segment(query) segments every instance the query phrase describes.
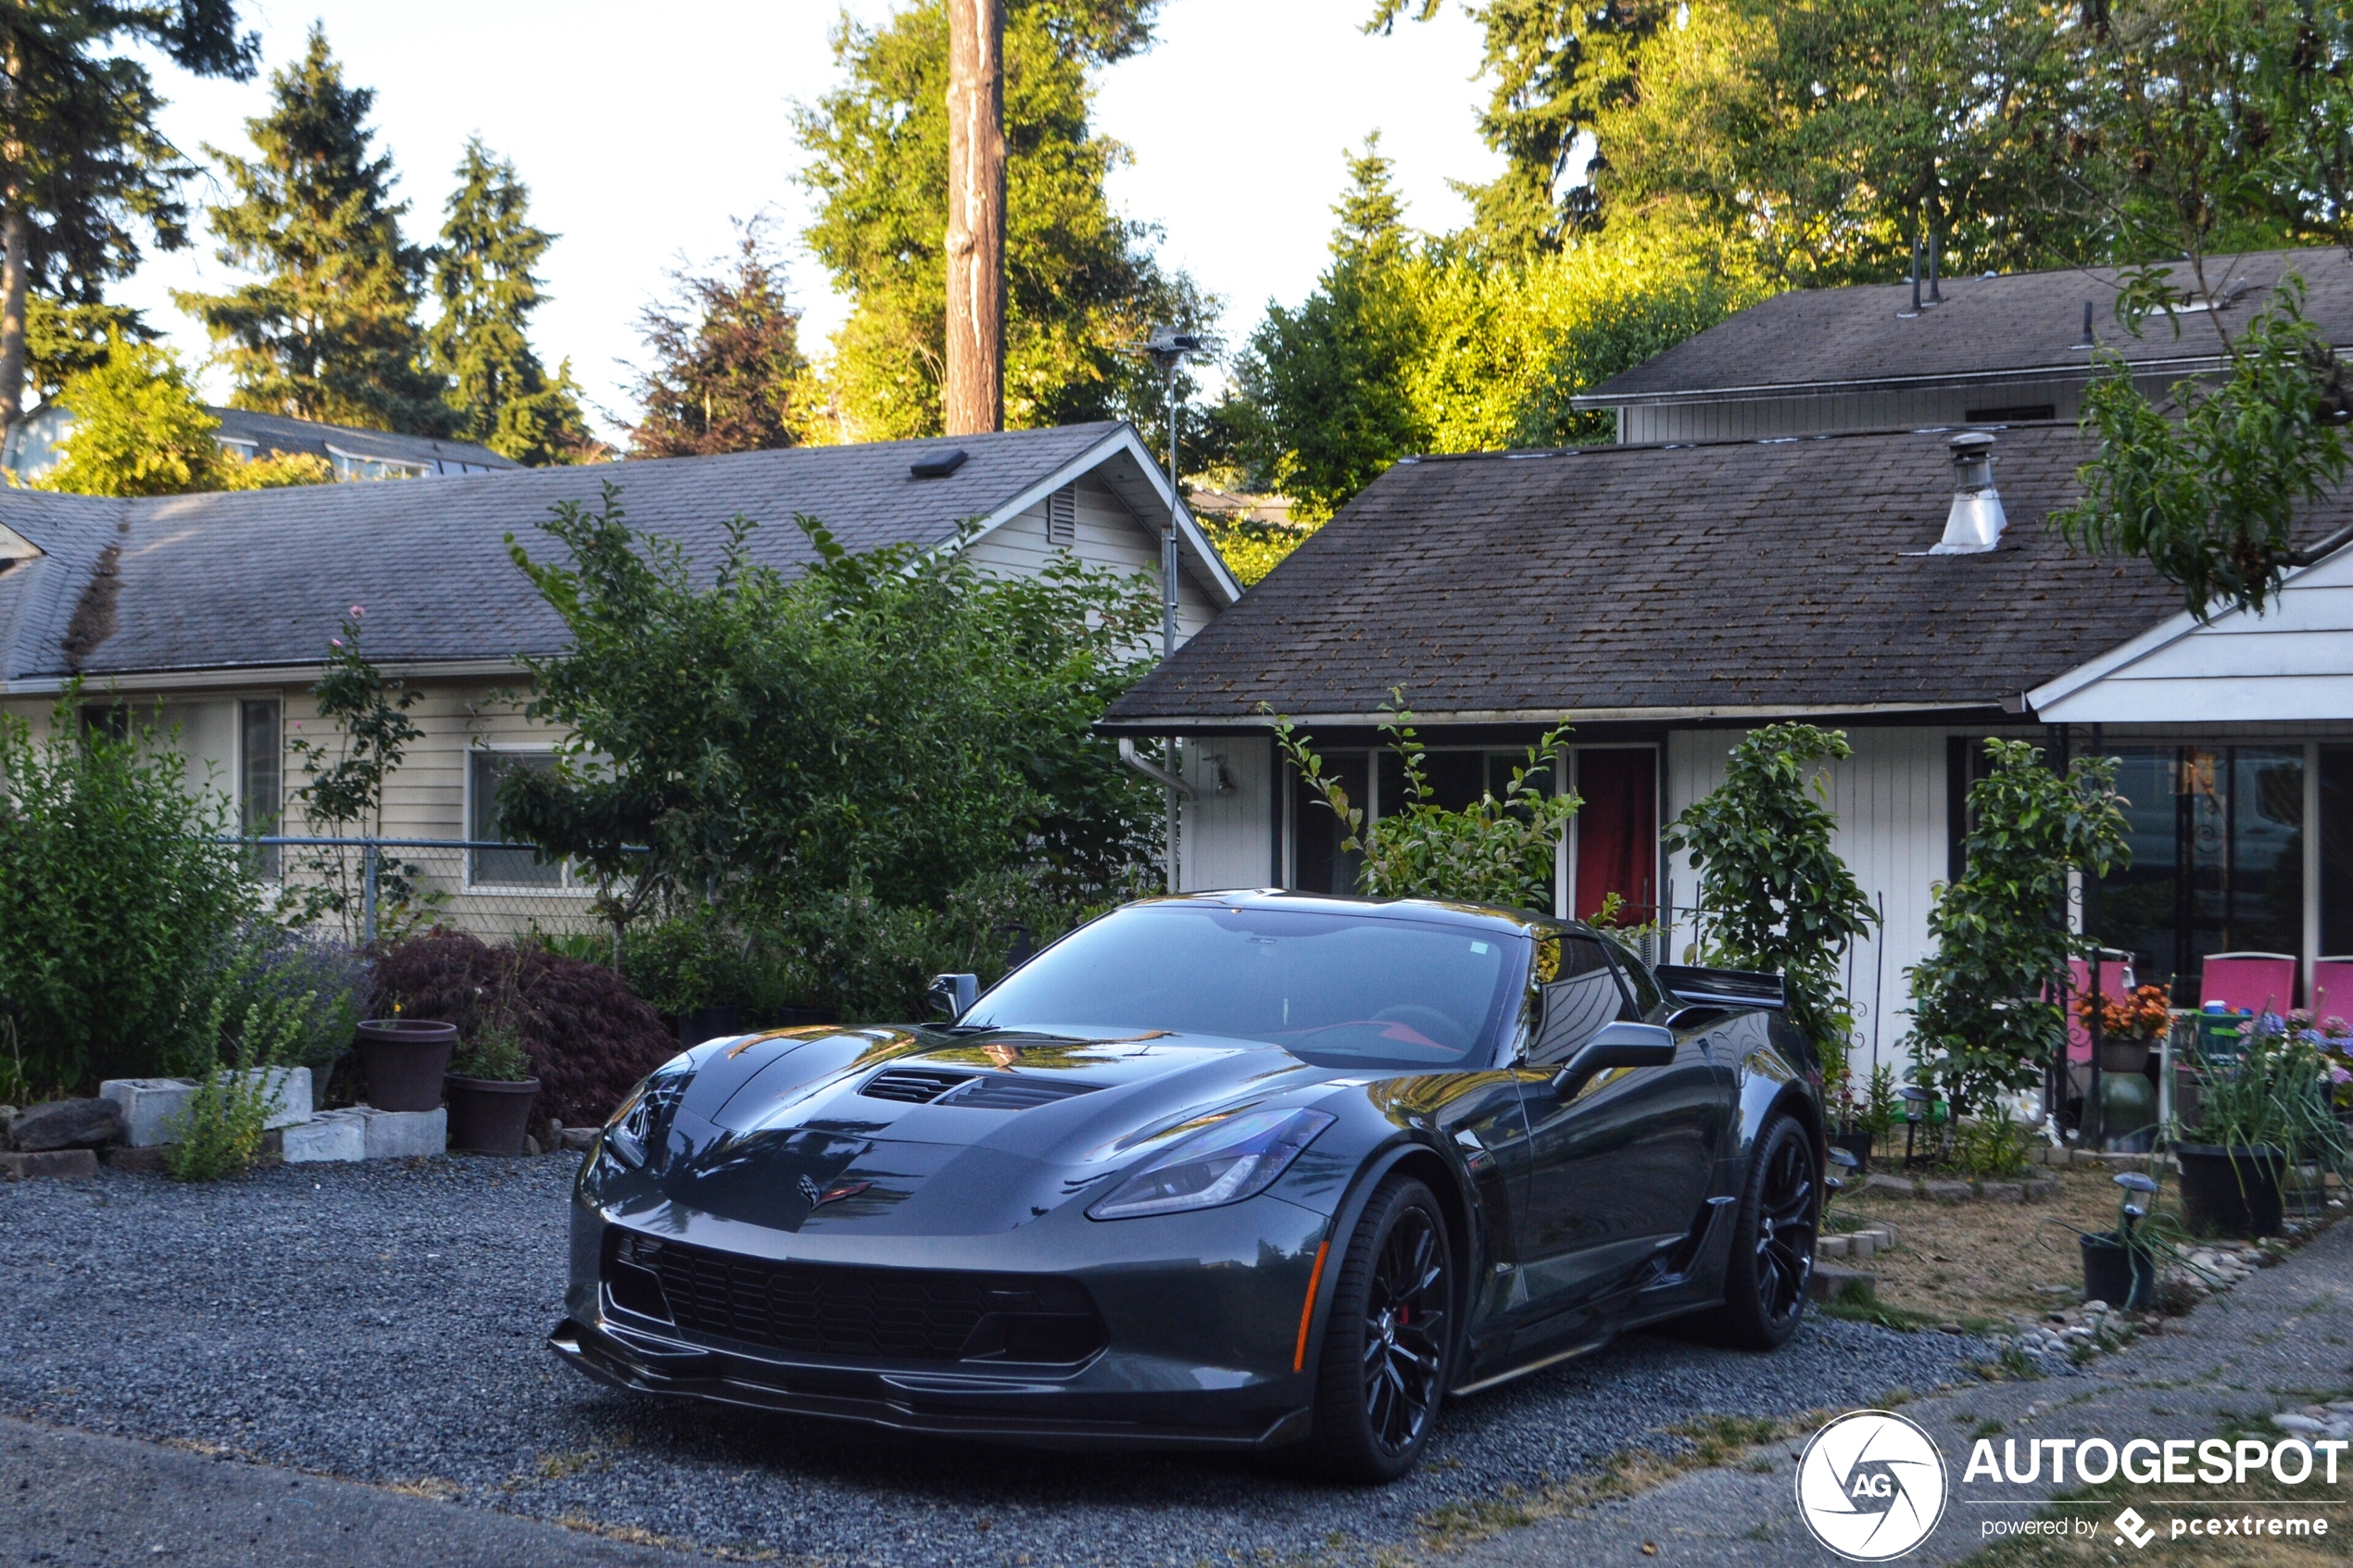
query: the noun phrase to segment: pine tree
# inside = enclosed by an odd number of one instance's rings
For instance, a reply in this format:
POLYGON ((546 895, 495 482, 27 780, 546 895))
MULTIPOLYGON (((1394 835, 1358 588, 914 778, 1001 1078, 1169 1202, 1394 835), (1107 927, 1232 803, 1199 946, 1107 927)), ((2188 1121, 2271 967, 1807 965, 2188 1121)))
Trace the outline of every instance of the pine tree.
POLYGON ((408 207, 390 198, 393 171, 390 155, 372 156, 371 89, 349 87, 321 30, 314 25, 304 59, 272 73, 273 108, 245 124, 259 156, 251 159, 207 147, 241 195, 237 203, 208 209, 221 262, 265 274, 226 295, 174 292, 181 307, 202 319, 215 341, 227 345, 236 408, 419 434, 447 434, 453 420, 416 314, 426 258, 401 238, 398 222, 408 207))
POLYGON ((577 459, 593 443, 567 360, 551 378, 528 341, 529 316, 547 299, 535 270, 556 237, 528 221, 529 193, 510 161, 497 157, 475 137, 463 153, 433 263, 440 315, 430 334, 434 365, 449 383, 458 434, 517 461, 535 466, 577 459))
POLYGON ((713 273, 675 272, 673 300, 646 309, 640 322, 655 364, 641 371, 632 390, 645 411, 630 438, 634 457, 659 458, 766 449, 792 445, 799 437, 797 399, 810 368, 798 345, 799 312, 785 298, 783 268, 769 247, 764 218, 737 223, 737 251, 731 270, 713 273))

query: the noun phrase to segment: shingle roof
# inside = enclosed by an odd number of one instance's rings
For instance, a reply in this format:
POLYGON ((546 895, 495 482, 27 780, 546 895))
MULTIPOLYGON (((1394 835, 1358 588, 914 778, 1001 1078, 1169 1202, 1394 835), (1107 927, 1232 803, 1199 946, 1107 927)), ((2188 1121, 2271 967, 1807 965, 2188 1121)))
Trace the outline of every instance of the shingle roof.
POLYGON ((331 458, 330 446, 357 457, 418 463, 450 463, 506 471, 521 466, 484 446, 461 441, 406 435, 359 427, 350 427, 216 406, 208 410, 220 421, 220 437, 230 441, 253 442, 265 450, 331 458))
MULTIPOLYGON (((1698 401, 1834 387, 1857 390, 1928 381, 1962 384, 2044 374, 2086 377, 2093 355, 2081 345, 2084 304, 2093 303, 2096 341, 2137 363, 2181 361, 2183 371, 2212 359, 2217 350, 2211 320, 2203 314, 2181 315, 2179 334, 2162 319, 2147 321, 2138 340, 2122 332, 2112 315, 2117 275, 2113 269, 2080 269, 1943 281, 1944 304, 1906 320, 1911 292, 1906 282, 1782 293, 1578 395, 1578 407, 1601 408, 1668 401, 1698 401)), ((2222 311, 2222 323, 2235 328, 2268 298, 2284 272, 2294 270, 2308 285, 2307 313, 2337 345, 2353 345, 2353 258, 2333 248, 2260 253, 2209 261, 2208 277, 2225 296, 2240 282, 2247 286, 2222 311)), ((2184 262, 2171 270, 2185 291, 2192 276, 2184 262)))
MULTIPOLYGON (((2009 524, 2001 548, 1984 556, 1916 557, 1939 540, 1953 487, 1945 432, 1885 433, 1674 446, 1617 446, 1408 460, 1391 468, 1254 588, 1114 707, 1105 723, 1132 730, 1256 722, 1261 700, 1290 716, 1361 720, 1401 685, 1413 710, 1428 718, 1692 717, 1742 712, 1994 706, 2131 637, 2180 608, 2180 596, 2144 564, 2073 557, 2042 520, 2078 494, 2074 473, 2089 449, 2071 425, 2004 430, 1993 451, 2009 524)), ((2302 520, 2311 539, 2353 521, 2353 500, 2342 496, 2302 520)))
POLYGON ((510 559, 503 538, 510 533, 535 554, 556 553, 535 528, 562 501, 596 505, 603 483, 615 483, 630 524, 679 541, 703 570, 716 565, 727 521, 740 513, 761 524, 750 544, 754 558, 791 570, 814 558, 793 517, 812 515, 853 551, 893 542, 943 543, 964 520, 990 516, 1070 464, 1101 450, 1114 484, 1146 483, 1116 472, 1126 425, 1105 422, 1039 431, 452 477, 131 500, 107 500, 0 489, 0 521, 46 552, 0 574, 0 681, 52 680, 76 668, 64 645, 109 546, 120 546, 112 631, 78 662, 83 675, 314 664, 348 605, 366 607, 370 657, 389 662, 497 660, 561 648, 562 626, 510 559), (960 447, 970 457, 948 478, 913 480, 910 462, 960 447))

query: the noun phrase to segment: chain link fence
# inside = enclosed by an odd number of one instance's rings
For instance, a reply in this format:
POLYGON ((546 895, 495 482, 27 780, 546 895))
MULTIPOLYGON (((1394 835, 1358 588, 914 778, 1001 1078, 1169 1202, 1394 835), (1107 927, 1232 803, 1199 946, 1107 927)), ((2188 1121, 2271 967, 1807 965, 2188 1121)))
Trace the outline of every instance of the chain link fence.
POLYGON ((266 836, 239 842, 249 847, 251 872, 295 923, 359 946, 440 926, 495 942, 522 937, 611 936, 612 927, 596 909, 597 888, 567 863, 541 861, 531 847, 484 841, 414 838, 266 836))

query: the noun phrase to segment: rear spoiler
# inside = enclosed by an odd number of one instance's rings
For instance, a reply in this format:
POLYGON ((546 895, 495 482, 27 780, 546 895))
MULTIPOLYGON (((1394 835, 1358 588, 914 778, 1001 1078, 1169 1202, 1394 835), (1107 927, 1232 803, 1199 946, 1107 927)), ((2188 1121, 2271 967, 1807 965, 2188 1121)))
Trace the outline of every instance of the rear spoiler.
POLYGON ((1659 984, 1683 1001, 1696 1005, 1786 1010, 1787 998, 1783 976, 1777 972, 1752 972, 1682 965, 1656 965, 1653 971, 1659 984))

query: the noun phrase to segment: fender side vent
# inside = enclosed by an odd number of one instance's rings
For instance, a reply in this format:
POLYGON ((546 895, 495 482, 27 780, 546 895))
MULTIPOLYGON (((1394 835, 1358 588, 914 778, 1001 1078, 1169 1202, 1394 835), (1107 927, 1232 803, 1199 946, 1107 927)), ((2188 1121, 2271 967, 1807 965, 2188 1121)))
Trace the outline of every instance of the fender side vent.
POLYGON ((886 1070, 868 1081, 859 1092, 864 1097, 907 1103, 930 1103, 978 1076, 973 1073, 902 1068, 886 1070))

